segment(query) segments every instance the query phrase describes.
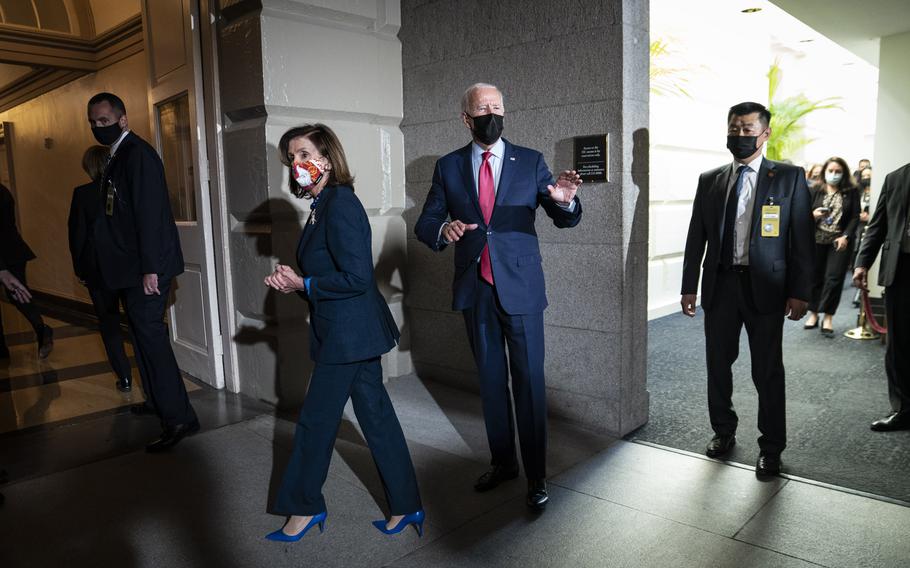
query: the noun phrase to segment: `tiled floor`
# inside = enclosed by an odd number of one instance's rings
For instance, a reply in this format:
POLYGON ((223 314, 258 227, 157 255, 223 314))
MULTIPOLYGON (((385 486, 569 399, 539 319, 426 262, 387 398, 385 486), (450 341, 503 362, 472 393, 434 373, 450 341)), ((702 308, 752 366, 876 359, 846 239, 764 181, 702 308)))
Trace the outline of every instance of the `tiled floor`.
MULTIPOLYGON (((473 492, 472 483, 489 461, 478 398, 408 375, 390 382, 389 389, 411 449, 428 518, 423 539, 410 530, 393 538, 378 533, 369 522, 382 517, 386 504, 378 475, 350 408, 346 410, 324 492, 329 506, 326 533, 313 532, 296 544, 269 543, 261 537, 281 525, 282 519, 267 512, 292 444, 294 422, 276 416, 270 408, 248 398, 202 388, 190 395, 206 431, 181 443, 171 454, 148 455, 140 448, 157 429, 156 421, 114 411, 56 423, 59 427, 35 428, 0 435, 0 458, 13 480, 2 488, 7 500, 0 512, 0 564, 3 568, 45 566, 202 567, 300 566, 531 567, 910 567, 910 508, 789 477, 760 482, 750 468, 651 445, 617 440, 552 422, 549 459, 551 502, 544 515, 530 514, 524 505, 524 487, 519 479, 484 495, 473 492)), ((113 379, 89 379, 81 395, 89 397, 113 379)), ((74 396, 65 386, 83 379, 61 381, 60 399, 74 396)), ((85 400, 73 406, 89 409, 85 400)))

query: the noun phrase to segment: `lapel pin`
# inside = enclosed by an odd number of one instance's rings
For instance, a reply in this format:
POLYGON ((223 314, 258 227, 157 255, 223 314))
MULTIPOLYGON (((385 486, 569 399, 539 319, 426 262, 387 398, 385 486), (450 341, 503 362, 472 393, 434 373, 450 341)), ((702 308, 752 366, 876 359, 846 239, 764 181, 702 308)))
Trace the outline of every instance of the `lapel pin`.
POLYGON ((775 174, 774 175, 774 171, 770 170, 769 170, 767 175, 769 178, 773 178, 775 174))
POLYGON ((510 161, 514 161, 517 159, 514 157, 510 157, 510 159, 509 157, 510 161))

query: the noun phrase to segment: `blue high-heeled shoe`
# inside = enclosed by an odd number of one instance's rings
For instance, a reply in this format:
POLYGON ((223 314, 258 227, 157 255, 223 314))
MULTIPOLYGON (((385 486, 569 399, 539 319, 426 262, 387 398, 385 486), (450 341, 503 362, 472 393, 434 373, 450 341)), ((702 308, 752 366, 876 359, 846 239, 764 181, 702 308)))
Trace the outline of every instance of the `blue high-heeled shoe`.
POLYGON ((287 542, 295 542, 300 540, 308 531, 312 526, 319 525, 320 533, 324 532, 325 523, 327 515, 327 512, 323 512, 314 516, 309 522, 301 531, 294 535, 289 535, 285 533, 280 529, 266 535, 265 538, 272 541, 287 542))
POLYGON ((419 536, 422 537, 425 514, 422 509, 416 512, 406 515, 392 528, 386 528, 387 520, 381 520, 373 521, 373 525, 379 530, 385 534, 397 534, 401 532, 410 525, 414 525, 419 536))

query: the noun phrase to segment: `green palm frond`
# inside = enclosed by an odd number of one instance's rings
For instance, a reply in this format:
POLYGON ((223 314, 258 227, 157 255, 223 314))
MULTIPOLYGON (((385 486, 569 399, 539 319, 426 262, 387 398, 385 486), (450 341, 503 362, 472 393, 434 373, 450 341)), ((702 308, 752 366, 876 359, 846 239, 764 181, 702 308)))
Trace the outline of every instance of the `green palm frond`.
POLYGON ((685 69, 672 67, 668 67, 665 62, 666 58, 672 53, 667 43, 663 40, 658 38, 650 43, 650 62, 649 73, 651 94, 660 96, 673 95, 677 96, 681 95, 691 98, 691 96, 683 85, 689 81, 683 75, 685 69))

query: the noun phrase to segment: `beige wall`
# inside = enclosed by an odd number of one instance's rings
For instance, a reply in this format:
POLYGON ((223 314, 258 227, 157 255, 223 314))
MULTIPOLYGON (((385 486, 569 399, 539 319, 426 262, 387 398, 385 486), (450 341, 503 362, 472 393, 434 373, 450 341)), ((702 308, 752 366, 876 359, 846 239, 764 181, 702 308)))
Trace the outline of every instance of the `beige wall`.
POLYGON ((140 13, 140 0, 89 0, 93 15, 96 35, 99 35, 132 17, 140 13))
POLYGON ((95 143, 86 120, 85 104, 92 95, 101 91, 112 91, 123 99, 127 108, 131 128, 147 140, 150 132, 147 96, 147 67, 144 53, 139 53, 100 71, 83 77, 1 114, 0 120, 13 123, 13 165, 22 234, 39 258, 29 264, 28 273, 31 288, 65 298, 89 301, 88 295, 73 274, 68 245, 66 227, 73 187, 90 181, 81 168, 81 157, 86 148, 95 143), (50 148, 46 148, 45 139, 51 139, 50 148))

